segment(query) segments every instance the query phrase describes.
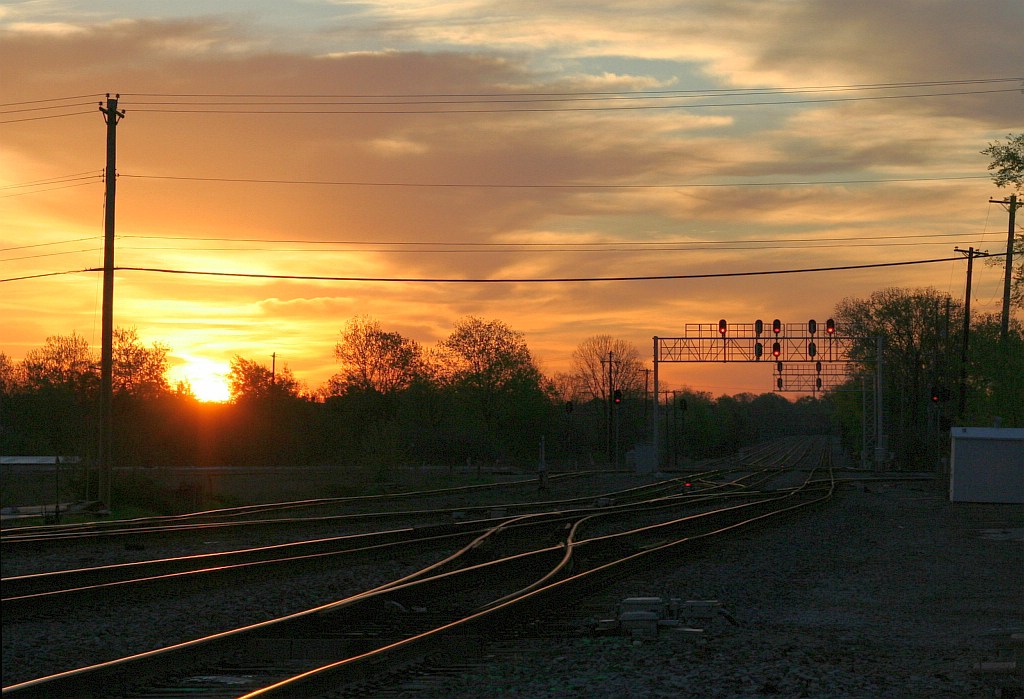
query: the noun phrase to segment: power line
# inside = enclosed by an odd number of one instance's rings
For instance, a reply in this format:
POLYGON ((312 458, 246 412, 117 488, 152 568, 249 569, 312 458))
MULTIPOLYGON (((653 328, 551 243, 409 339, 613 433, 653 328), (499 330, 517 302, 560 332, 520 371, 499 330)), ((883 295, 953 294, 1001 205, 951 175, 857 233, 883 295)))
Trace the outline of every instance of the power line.
POLYGON ((93 170, 25 182, 0 185, 0 190, 23 188, 75 181, 82 179, 91 179, 102 178, 103 174, 102 170, 98 171, 93 170))
POLYGON ((70 103, 68 104, 62 104, 27 107, 20 107, 13 109, 0 109, 0 114, 7 114, 31 112, 72 108, 73 107, 88 106, 90 103, 70 103))
MULTIPOLYGON (((677 280, 782 275, 804 273, 844 271, 918 265, 956 261, 962 261, 962 257, 952 257, 898 262, 779 270, 696 274, 688 275, 664 275, 601 277, 477 279, 437 278, 364 277, 339 277, 308 275, 282 275, 232 272, 219 272, 123 266, 115 267, 115 271, 133 271, 168 274, 310 281, 377 282, 408 283, 471 283, 482 284, 505 283, 560 283, 605 282, 677 280)), ((0 279, 0 282, 16 281, 43 277, 103 271, 103 268, 92 268, 0 279)), ((1006 253, 991 253, 993 257, 1004 256, 1006 253)))
MULTIPOLYGON (((694 274, 688 275, 655 275, 608 277, 525 278, 490 279, 482 278, 412 278, 390 277, 338 277, 307 275, 280 275, 249 273, 209 272, 173 269, 134 267, 117 267, 117 271, 138 271, 155 273, 293 280, 318 281, 427 283, 467 283, 482 284, 505 283, 563 283, 678 280, 778 275, 816 272, 843 271, 916 265, 954 261, 963 258, 940 258, 934 259, 884 263, 781 270, 694 274)), ((101 271, 98 267, 87 271, 101 271)))
POLYGON ((100 247, 93 247, 95 248, 82 249, 50 253, 44 253, 33 255, 26 255, 24 256, 0 259, 0 263, 4 263, 9 262, 46 257, 50 257, 71 254, 96 252, 103 249, 100 247))
MULTIPOLYGON (((666 247, 603 247, 599 248, 577 247, 560 247, 519 249, 514 247, 503 249, 457 249, 447 248, 439 249, 423 248, 413 249, 373 248, 351 248, 328 250, 321 248, 230 248, 151 246, 119 246, 119 250, 152 251, 256 253, 260 252, 283 253, 311 252, 344 254, 351 253, 436 254, 467 254, 586 253, 631 252, 637 253, 660 252, 688 252, 713 250, 720 252, 763 250, 821 250, 839 248, 852 248, 937 245, 947 246, 949 241, 913 242, 837 243, 833 244, 780 246, 776 245, 738 245, 724 241, 719 245, 685 245, 666 247)), ((51 253, 57 255, 67 253, 51 253)))
POLYGON ((102 93, 95 93, 91 94, 77 95, 64 97, 50 98, 4 103, 0 103, 0 107, 14 107, 31 104, 39 104, 49 102, 65 101, 87 99, 97 99, 103 96, 102 93))
MULTIPOLYGON (((530 248, 546 248, 575 244, 563 242, 528 242, 508 243, 486 242, 456 242, 394 241, 388 242, 376 240, 333 240, 277 239, 154 235, 124 234, 119 239, 175 240, 199 241, 330 245, 374 245, 456 247, 505 248, 515 247, 530 248)), ((582 242, 574 245, 587 246, 614 246, 623 245, 646 246, 670 245, 715 244, 765 243, 769 244, 788 243, 841 242, 875 240, 884 241, 931 238, 965 237, 963 233, 930 233, 880 236, 845 236, 814 238, 759 238, 724 241, 705 239, 689 240, 635 241, 622 240, 582 242)))
POLYGON ((45 192, 78 187, 87 186, 95 183, 93 182, 79 182, 81 183, 59 185, 59 186, 48 187, 27 191, 0 195, 0 198, 7 198, 18 197, 45 192))
MULTIPOLYGON (((477 107, 465 109, 332 109, 328 110, 316 109, 201 109, 132 107, 132 112, 163 113, 243 114, 292 114, 296 115, 351 114, 370 114, 374 115, 391 114, 463 114, 581 112, 686 109, 725 108, 755 106, 775 106, 926 98, 1018 92, 1019 88, 1001 88, 998 89, 949 92, 938 92, 904 95, 878 95, 851 97, 837 97, 814 99, 749 101, 743 102, 715 102, 709 103, 588 106, 558 107, 533 107, 490 109, 477 107)), ((383 103, 402 106, 399 102, 383 103)), ((578 101, 573 98, 559 101, 578 101)), ((520 104, 525 100, 518 100, 513 102, 520 104)), ((338 106, 349 106, 339 102, 338 106)))
POLYGON ((748 88, 635 90, 593 91, 514 91, 479 93, 370 93, 356 94, 352 93, 330 94, 324 93, 308 94, 264 93, 121 93, 123 97, 206 98, 282 99, 286 98, 297 99, 361 99, 449 97, 565 96, 620 95, 657 95, 668 94, 692 96, 713 96, 751 94, 896 89, 961 85, 989 84, 1022 81, 1021 77, 1000 77, 956 80, 807 86, 791 86, 748 88))
POLYGON ((935 177, 788 181, 762 182, 634 184, 580 183, 557 184, 547 183, 482 183, 460 182, 436 183, 414 182, 301 180, 279 179, 153 175, 118 173, 119 178, 254 184, 314 185, 327 186, 417 188, 470 188, 493 189, 568 189, 575 190, 598 189, 663 189, 696 188, 759 187, 869 184, 884 183, 950 181, 980 179, 988 179, 989 175, 974 175, 935 177))
POLYGON ((0 252, 3 252, 16 250, 65 244, 97 239, 99 236, 89 236, 80 238, 51 242, 8 247, 4 248, 0 248, 0 252))
POLYGON ((0 120, 0 124, 7 124, 23 122, 34 121, 84 115, 93 115, 95 111, 79 111, 63 114, 59 114, 39 116, 0 120))

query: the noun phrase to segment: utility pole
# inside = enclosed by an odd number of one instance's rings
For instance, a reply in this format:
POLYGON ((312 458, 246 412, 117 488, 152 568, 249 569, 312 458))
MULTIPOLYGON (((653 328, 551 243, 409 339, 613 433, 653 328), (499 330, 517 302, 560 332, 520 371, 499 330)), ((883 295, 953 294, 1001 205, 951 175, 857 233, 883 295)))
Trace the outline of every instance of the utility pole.
POLYGON ((608 408, 608 434, 607 438, 608 444, 608 454, 609 460, 613 467, 617 466, 617 460, 613 452, 613 421, 615 415, 613 401, 614 390, 613 367, 613 362, 614 352, 609 350, 608 357, 608 394, 607 398, 608 408))
POLYGON ((114 272, 116 170, 116 128, 119 120, 125 116, 125 112, 117 109, 119 94, 112 99, 108 93, 106 107, 100 102, 99 110, 103 113, 107 127, 106 137, 104 256, 101 344, 100 443, 99 448, 99 475, 98 498, 110 509, 112 505, 112 453, 113 431, 112 397, 113 393, 112 371, 113 355, 113 294, 114 272))
POLYGON ((1008 338, 1008 330, 1009 322, 1014 240, 1015 236, 1015 218, 1016 210, 1021 204, 1017 202, 1017 197, 1015 193, 1005 200, 998 200, 990 199, 989 203, 998 203, 1008 206, 1009 217, 1006 258, 1005 263, 1004 283, 1001 328, 1000 338, 1001 344, 1005 349, 1008 338))
POLYGON ((964 309, 963 336, 961 351, 958 411, 958 417, 963 421, 966 405, 966 383, 970 328, 973 258, 987 256, 987 252, 977 251, 971 246, 966 251, 957 247, 953 250, 967 256, 967 270, 964 309))

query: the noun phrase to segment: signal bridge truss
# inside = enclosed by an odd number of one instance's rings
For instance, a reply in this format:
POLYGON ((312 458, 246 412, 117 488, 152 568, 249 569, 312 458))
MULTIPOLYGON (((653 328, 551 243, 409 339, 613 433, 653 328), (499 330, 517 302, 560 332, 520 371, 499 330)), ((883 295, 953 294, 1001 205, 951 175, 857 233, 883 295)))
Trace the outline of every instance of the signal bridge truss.
POLYGON ((779 323, 767 324, 761 322, 724 324, 721 320, 719 324, 686 324, 683 337, 654 337, 654 354, 655 376, 659 363, 759 362, 771 366, 775 374, 774 391, 811 392, 834 389, 850 379, 851 352, 855 344, 863 339, 838 334, 834 322, 779 323))
MULTIPOLYGON (((883 342, 881 338, 854 337, 842 334, 830 318, 825 324, 812 320, 802 323, 781 323, 778 319, 769 324, 759 320, 749 323, 685 324, 682 337, 654 337, 653 373, 655 396, 659 396, 659 363, 694 363, 735 362, 764 363, 773 371, 774 391, 812 393, 833 390, 853 390, 861 392, 863 397, 863 433, 862 459, 873 457, 877 467, 885 460, 886 440, 883 423, 882 372, 883 342), (855 347, 863 348, 875 344, 875 357, 855 359, 851 356, 855 347), (863 363, 874 364, 873 376, 862 368, 863 363)), ((655 399, 652 426, 654 451, 658 455, 659 407, 655 399)))

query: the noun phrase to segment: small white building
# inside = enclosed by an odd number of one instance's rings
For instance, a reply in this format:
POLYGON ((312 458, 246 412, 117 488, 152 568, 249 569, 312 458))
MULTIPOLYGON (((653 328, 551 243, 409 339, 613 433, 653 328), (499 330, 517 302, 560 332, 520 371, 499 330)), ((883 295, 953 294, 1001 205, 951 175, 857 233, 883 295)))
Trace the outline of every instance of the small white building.
POLYGON ((950 500, 954 502, 1010 503, 1024 503, 1024 429, 952 427, 951 432, 950 486, 950 500))

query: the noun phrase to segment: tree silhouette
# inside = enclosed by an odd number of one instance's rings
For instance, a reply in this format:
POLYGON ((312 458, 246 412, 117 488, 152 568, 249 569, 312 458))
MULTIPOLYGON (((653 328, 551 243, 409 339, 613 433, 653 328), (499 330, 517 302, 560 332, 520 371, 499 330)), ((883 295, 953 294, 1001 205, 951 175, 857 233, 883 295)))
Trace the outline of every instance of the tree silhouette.
POLYGON ((335 357, 341 366, 341 370, 332 380, 332 386, 337 387, 335 393, 351 389, 362 391, 375 391, 382 394, 391 394, 408 388, 423 372, 423 357, 419 344, 395 332, 384 332, 379 322, 366 316, 359 316, 349 320, 341 334, 341 340, 335 345, 335 357))

